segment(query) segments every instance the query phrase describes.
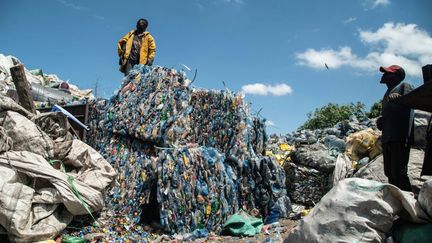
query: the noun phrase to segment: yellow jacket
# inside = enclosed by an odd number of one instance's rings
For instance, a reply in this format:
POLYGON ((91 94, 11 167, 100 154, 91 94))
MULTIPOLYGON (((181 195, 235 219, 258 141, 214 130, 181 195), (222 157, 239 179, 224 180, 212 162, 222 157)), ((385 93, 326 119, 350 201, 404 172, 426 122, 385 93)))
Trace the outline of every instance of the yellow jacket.
MULTIPOLYGON (((155 56, 156 52, 156 45, 154 39, 150 34, 150 33, 146 31, 143 36, 142 42, 140 50, 140 58, 139 63, 142 64, 146 64, 148 60, 153 60, 155 56)), ((131 50, 135 30, 132 30, 119 40, 118 45, 118 54, 120 57, 123 53, 123 57, 127 60, 128 60, 131 50), (122 47, 126 43, 124 55, 123 52, 122 47)))

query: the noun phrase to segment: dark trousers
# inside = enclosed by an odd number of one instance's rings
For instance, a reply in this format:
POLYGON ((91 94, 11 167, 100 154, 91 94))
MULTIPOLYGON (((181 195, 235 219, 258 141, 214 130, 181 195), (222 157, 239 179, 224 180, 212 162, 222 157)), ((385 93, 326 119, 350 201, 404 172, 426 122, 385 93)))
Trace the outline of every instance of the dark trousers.
POLYGON ((382 144, 383 151, 384 165, 384 171, 386 176, 388 177, 389 183, 394 185, 405 191, 411 191, 411 185, 407 173, 408 170, 407 167, 409 160, 410 146, 406 146, 404 142, 391 142, 382 144))
POLYGON ((429 120, 427 133, 426 137, 427 143, 426 147, 425 152, 424 162, 422 170, 421 175, 432 175, 432 122, 432 116, 429 120))
POLYGON ((431 176, 432 174, 432 132, 429 132, 427 135, 427 145, 425 150, 425 154, 423 167, 422 170, 421 175, 427 175, 431 176))

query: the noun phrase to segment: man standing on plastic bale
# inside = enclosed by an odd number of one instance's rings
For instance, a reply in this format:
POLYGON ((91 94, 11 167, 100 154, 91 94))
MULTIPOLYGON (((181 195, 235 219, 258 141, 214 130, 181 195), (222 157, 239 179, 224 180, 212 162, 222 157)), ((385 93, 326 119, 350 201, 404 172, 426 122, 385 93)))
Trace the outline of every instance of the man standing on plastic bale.
POLYGON ((139 19, 136 25, 136 29, 131 31, 121 38, 118 44, 118 54, 120 58, 119 63, 120 67, 119 70, 126 75, 127 75, 134 65, 138 64, 142 64, 151 66, 155 57, 156 51, 156 45, 154 39, 150 33, 146 31, 149 22, 145 19, 139 19))
POLYGON ((413 88, 412 84, 405 83, 401 83, 405 77, 405 71, 399 65, 394 65, 387 67, 380 67, 380 70, 383 74, 380 83, 386 84, 388 89, 384 95, 382 102, 382 111, 381 116, 377 121, 377 126, 382 132, 382 143, 385 175, 387 176, 390 183, 406 191, 411 191, 411 185, 407 173, 407 167, 409 159, 410 148, 413 140, 413 111, 409 107, 395 103, 393 100, 410 92, 413 88))

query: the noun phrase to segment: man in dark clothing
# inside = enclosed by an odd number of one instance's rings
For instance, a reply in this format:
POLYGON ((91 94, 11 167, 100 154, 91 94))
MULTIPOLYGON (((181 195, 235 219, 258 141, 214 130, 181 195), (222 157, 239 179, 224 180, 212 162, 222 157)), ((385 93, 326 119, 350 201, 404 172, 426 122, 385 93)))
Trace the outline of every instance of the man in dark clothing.
POLYGON ((409 155, 413 137, 412 129, 413 123, 413 110, 407 106, 395 103, 393 100, 408 93, 413 90, 413 86, 407 83, 401 83, 405 77, 405 71, 399 66, 393 65, 389 67, 380 67, 380 71, 384 73, 380 83, 386 84, 388 88, 382 100, 382 114, 377 123, 379 129, 382 130, 382 142, 384 162, 384 171, 390 183, 406 191, 411 191, 411 185, 407 173, 407 167, 409 159, 409 155))

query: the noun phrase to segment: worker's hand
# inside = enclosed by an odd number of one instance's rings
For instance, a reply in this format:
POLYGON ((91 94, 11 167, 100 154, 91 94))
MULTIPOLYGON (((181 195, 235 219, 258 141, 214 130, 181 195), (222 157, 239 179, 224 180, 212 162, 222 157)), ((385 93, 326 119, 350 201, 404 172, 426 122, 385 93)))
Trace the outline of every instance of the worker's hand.
POLYGON ((123 48, 121 51, 120 49, 119 57, 123 57, 125 52, 125 51, 123 48))
POLYGON ((401 97, 401 95, 397 93, 391 93, 389 96, 389 100, 393 100, 397 98, 401 97))
POLYGON ((147 65, 150 66, 152 66, 153 62, 153 59, 148 59, 147 61, 147 65))

